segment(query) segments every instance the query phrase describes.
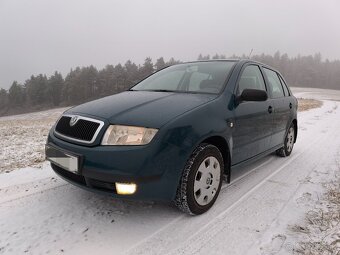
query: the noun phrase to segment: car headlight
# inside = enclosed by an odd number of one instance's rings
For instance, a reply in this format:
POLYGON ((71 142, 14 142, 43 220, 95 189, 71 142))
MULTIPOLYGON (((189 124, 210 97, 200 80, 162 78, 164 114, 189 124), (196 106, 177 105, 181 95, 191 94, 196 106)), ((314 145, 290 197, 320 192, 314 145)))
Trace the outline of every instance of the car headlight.
POLYGON ((158 131, 157 129, 148 128, 131 126, 114 125, 110 125, 107 129, 102 141, 102 145, 143 145, 147 144, 151 141, 158 131))

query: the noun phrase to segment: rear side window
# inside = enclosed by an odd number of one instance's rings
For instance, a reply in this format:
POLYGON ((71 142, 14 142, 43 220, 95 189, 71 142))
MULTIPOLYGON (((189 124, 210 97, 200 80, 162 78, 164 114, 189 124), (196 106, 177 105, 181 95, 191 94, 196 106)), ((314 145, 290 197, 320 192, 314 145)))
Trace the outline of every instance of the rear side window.
POLYGON ((284 92, 285 96, 290 96, 289 90, 288 90, 287 86, 281 76, 279 74, 279 78, 281 82, 284 92))
POLYGON ((245 89, 255 89, 262 90, 266 91, 266 89, 263 77, 261 72, 258 66, 254 65, 248 65, 244 70, 241 76, 239 81, 237 94, 240 95, 243 91, 245 89))
POLYGON ((276 72, 266 68, 263 68, 264 71, 268 79, 269 84, 268 88, 272 97, 273 98, 277 98, 284 97, 284 92, 279 78, 276 72))

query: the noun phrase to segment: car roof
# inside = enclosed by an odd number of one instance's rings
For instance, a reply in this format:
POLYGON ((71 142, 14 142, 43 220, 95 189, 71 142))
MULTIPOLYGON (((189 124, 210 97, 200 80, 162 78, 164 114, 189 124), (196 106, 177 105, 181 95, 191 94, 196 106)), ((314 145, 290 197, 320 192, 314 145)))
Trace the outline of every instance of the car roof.
POLYGON ((225 61, 234 62, 238 63, 239 65, 243 65, 247 63, 253 63, 259 65, 263 67, 265 67, 274 71, 280 73, 278 70, 266 64, 262 63, 261 62, 249 59, 245 59, 239 58, 241 59, 235 59, 231 58, 229 59, 220 59, 202 60, 191 61, 180 63, 177 64, 181 64, 195 63, 208 62, 221 62, 225 61))

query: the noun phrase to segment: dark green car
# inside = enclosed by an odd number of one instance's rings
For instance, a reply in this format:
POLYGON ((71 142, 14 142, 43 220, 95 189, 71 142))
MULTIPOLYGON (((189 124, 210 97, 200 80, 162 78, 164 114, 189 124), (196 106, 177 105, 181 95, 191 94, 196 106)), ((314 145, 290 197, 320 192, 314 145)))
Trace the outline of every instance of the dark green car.
POLYGON ((219 193, 224 175, 230 183, 231 170, 235 167, 276 151, 279 156, 290 156, 297 136, 297 100, 292 94, 281 74, 266 65, 248 60, 219 60, 184 63, 165 68, 151 75, 127 91, 77 106, 66 111, 50 131, 46 147, 46 156, 55 172, 66 180, 81 187, 113 196, 119 198, 126 197, 138 199, 165 200, 173 201, 183 211, 192 214, 201 214, 208 210, 214 203, 219 193))

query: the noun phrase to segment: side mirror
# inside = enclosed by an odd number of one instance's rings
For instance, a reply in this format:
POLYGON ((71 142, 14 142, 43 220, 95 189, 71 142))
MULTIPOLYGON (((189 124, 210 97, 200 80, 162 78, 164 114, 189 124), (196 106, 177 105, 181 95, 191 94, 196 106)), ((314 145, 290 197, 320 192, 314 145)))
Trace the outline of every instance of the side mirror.
POLYGON ((238 103, 244 101, 266 101, 268 98, 267 92, 262 90, 252 89, 245 89, 241 94, 241 95, 237 97, 237 101, 238 103))

